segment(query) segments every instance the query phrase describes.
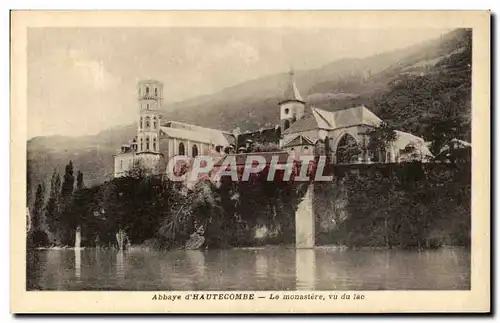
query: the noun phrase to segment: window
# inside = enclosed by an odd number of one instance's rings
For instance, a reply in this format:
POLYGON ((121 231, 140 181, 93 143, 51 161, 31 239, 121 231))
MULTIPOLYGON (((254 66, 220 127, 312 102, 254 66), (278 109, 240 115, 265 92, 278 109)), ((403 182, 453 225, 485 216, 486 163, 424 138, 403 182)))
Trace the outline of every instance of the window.
POLYGON ((140 119, 139 128, 142 129, 143 127, 143 118, 141 117, 140 119))
POLYGON ((289 114, 289 110, 287 107, 284 111, 284 114, 287 115, 289 114))
POLYGON ((140 151, 143 151, 143 140, 141 137, 140 147, 140 151))
POLYGON ((308 151, 308 146, 304 146, 303 150, 306 151, 308 151))
POLYGON ((159 89, 155 88, 155 96, 158 96, 158 90, 159 89))
POLYGON ((285 120, 284 125, 284 130, 288 129, 290 126, 290 121, 289 120, 285 120))
POLYGON ((149 87, 146 87, 146 95, 149 94, 149 87))
POLYGON ((185 148, 183 143, 181 141, 179 144, 178 151, 178 155, 185 155, 185 148))
POLYGON ((150 126, 150 118, 148 117, 146 117, 145 127, 147 130, 150 126))
POLYGON ((158 150, 156 148, 156 138, 154 138, 153 141, 153 151, 154 151, 158 150))
POLYGON ((120 170, 123 170, 123 160, 120 160, 120 170))
POLYGON ((391 153, 392 152, 388 151, 386 153, 386 161, 384 161, 388 163, 392 162, 391 158, 392 159, 391 153))
POLYGON ((153 129, 156 129, 157 127, 157 125, 156 121, 157 119, 155 115, 153 118, 153 129))
POLYGON ((147 109, 149 112, 150 107, 149 102, 147 105, 147 109))
POLYGON ((150 137, 146 138, 146 150, 149 150, 150 148, 150 142, 149 138, 150 137))
POLYGON ((195 143, 192 147, 192 157, 194 157, 198 156, 198 149, 196 144, 195 143))
POLYGON ((361 154, 361 151, 356 141, 352 136, 348 134, 344 134, 338 143, 336 151, 336 159, 338 164, 345 164, 356 163, 358 162, 358 158, 361 154))

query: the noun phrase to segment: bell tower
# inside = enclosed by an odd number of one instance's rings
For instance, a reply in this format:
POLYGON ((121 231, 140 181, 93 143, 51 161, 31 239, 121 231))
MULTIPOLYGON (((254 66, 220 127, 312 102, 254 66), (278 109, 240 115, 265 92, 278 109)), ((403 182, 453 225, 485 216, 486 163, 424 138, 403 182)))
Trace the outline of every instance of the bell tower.
POLYGON ((284 99, 279 102, 280 110, 280 125, 283 132, 290 127, 294 122, 300 119, 304 116, 305 104, 297 88, 295 81, 295 74, 293 70, 290 70, 289 75, 289 83, 287 88, 284 94, 284 99))
POLYGON ((137 153, 148 153, 146 152, 156 153, 160 153, 159 139, 161 116, 160 112, 163 93, 163 86, 160 82, 152 80, 146 80, 138 82, 138 89, 139 119, 138 125, 137 148, 137 153))

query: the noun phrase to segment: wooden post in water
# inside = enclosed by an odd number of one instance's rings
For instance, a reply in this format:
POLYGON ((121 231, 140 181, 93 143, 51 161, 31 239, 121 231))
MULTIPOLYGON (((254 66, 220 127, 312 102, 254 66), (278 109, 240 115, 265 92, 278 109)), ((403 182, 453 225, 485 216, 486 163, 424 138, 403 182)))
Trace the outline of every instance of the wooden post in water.
POLYGON ((125 237, 124 236, 124 232, 121 228, 116 234, 116 238, 119 250, 123 250, 125 237))
POLYGON ((314 248, 315 244, 315 217, 313 205, 314 191, 314 185, 312 182, 308 187, 305 195, 302 201, 299 203, 298 208, 295 214, 295 223, 296 245, 296 249, 309 248, 314 248))

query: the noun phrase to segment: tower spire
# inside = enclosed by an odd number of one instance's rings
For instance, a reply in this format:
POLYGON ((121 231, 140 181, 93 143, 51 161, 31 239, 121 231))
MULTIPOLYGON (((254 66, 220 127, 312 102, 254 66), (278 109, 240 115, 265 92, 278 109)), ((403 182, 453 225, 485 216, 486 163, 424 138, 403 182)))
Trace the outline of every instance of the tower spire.
POLYGON ((295 82, 295 73, 292 66, 291 68, 290 66, 289 77, 289 84, 287 89, 285 92, 285 100, 299 101, 303 102, 303 100, 299 92, 295 82))

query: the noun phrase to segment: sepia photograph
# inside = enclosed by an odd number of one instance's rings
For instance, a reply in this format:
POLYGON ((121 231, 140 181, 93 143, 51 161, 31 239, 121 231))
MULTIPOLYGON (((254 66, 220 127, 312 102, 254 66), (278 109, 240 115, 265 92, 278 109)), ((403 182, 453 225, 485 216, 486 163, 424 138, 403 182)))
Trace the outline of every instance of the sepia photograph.
MULTIPOLYGON (((306 23, 303 15, 277 12, 267 17, 264 12, 247 16, 250 23, 262 15, 264 24, 192 24, 179 13, 165 13, 167 24, 50 25, 34 23, 25 29, 22 87, 12 91, 23 97, 22 131, 13 144, 23 142, 16 163, 23 164, 14 216, 25 223, 13 233, 24 244, 15 275, 22 276, 23 292, 41 298, 48 291, 84 295, 88 292, 147 292, 144 301, 165 300, 197 306, 193 301, 287 301, 305 307, 314 301, 326 310, 331 302, 374 300, 375 291, 424 292, 473 292, 473 266, 483 266, 484 283, 489 287, 489 240, 473 241, 475 236, 489 234, 489 199, 479 201, 484 212, 474 214, 484 227, 473 226, 475 170, 481 170, 473 156, 483 148, 482 172, 489 170, 489 127, 481 144, 471 130, 475 109, 489 116, 489 75, 482 75, 485 102, 473 105, 476 65, 485 64, 488 73, 489 51, 475 54, 476 41, 489 44, 489 13, 471 13, 470 24, 430 24, 431 19, 412 18, 413 24, 384 24, 371 12, 364 23, 335 25, 306 23), (475 252, 484 247, 483 259, 481 264, 472 261, 475 252), (475 31, 473 21, 480 21, 488 30, 475 31), (272 23, 273 16, 286 23, 272 23)), ((316 15, 320 22, 328 17, 347 22, 346 13, 330 12, 316 15)), ((202 16, 208 21, 217 21, 215 12, 202 16)), ((489 308, 488 294, 483 292, 483 308, 489 308)), ((220 17, 236 17, 245 13, 227 12, 220 17)), ((477 185, 488 194, 482 178, 477 185)), ((95 14, 98 22, 107 13, 95 14)), ((28 19, 20 12, 16 20, 28 19)), ((360 22, 364 16, 352 14, 360 22)))

